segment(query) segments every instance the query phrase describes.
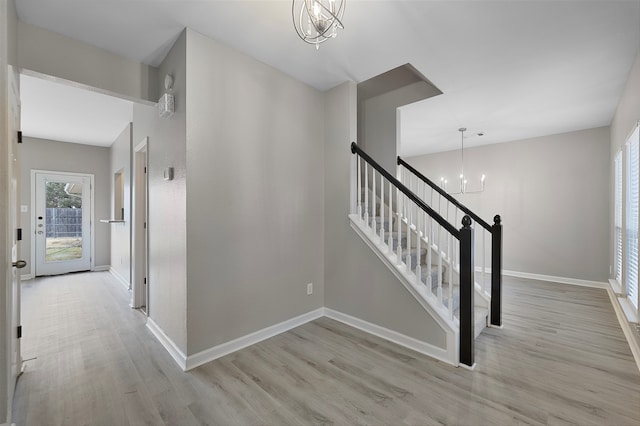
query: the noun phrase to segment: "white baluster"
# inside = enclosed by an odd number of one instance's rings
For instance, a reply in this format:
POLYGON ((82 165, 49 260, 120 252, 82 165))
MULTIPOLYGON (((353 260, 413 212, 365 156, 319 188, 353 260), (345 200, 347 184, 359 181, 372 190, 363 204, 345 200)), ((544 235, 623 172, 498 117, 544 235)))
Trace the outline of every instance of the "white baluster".
POLYGON ((402 194, 399 188, 396 189, 397 199, 398 216, 397 229, 397 264, 400 265, 402 264, 402 246, 401 239, 402 231, 401 226, 403 221, 402 220, 401 211, 402 213, 402 194))
POLYGON ((393 204, 392 206, 393 199, 392 194, 393 196, 393 184, 392 186, 390 182, 389 187, 389 235, 388 246, 389 252, 390 254, 393 250, 393 238, 392 234, 393 216, 393 204))
MULTIPOLYGON (((449 237, 445 238, 446 242, 446 248, 447 258, 450 264, 452 263, 451 260, 449 243, 450 243, 449 237)), ((446 201, 446 216, 445 216, 448 222, 450 220, 449 213, 449 208, 451 203, 448 201, 446 201)))
POLYGON ((384 211, 385 206, 384 199, 384 177, 381 173, 380 178, 380 210, 379 214, 380 220, 380 243, 384 243, 385 239, 384 237, 385 233, 384 220, 385 216, 384 211))
MULTIPOLYGON (((409 205, 407 196, 403 194, 403 209, 404 215, 403 213, 403 218, 408 218, 408 211, 409 205)), ((403 171, 405 174, 406 176, 407 171, 403 169, 403 171)), ((406 182, 406 177, 404 178, 405 182, 406 182)))
MULTIPOLYGON (((411 238, 412 232, 411 227, 411 223, 407 218, 407 229, 406 233, 407 237, 407 254, 405 263, 406 263, 407 272, 410 273, 411 271, 411 253, 412 247, 411 238)), ((408 209, 409 216, 410 214, 411 208, 411 204, 413 204, 407 198, 407 204, 409 204, 408 209)))
POLYGON ((368 186, 368 166, 366 162, 364 164, 364 221, 366 226, 368 227, 369 225, 368 200, 368 195, 369 191, 368 186))
POLYGON ((357 213, 360 220, 362 220, 362 187, 361 164, 361 160, 359 156, 357 156, 357 170, 356 179, 357 201, 357 213))
POLYGON ((371 208, 371 219, 372 217, 371 224, 372 230, 375 235, 376 231, 376 219, 377 215, 376 202, 376 171, 372 166, 372 185, 371 208))
MULTIPOLYGON (((432 241, 430 237, 427 242, 427 277, 425 281, 428 290, 431 294, 433 290, 432 273, 432 241)), ((431 219, 427 218, 427 220, 430 224, 431 219)))
POLYGON ((442 226, 438 225, 437 235, 437 242, 438 264, 438 268, 437 283, 438 281, 437 293, 439 304, 442 305, 442 287, 443 275, 442 271, 443 267, 443 253, 439 247, 442 247, 441 241, 442 237, 442 226))
POLYGON ((420 210, 417 215, 417 222, 416 226, 417 234, 417 252, 416 269, 415 274, 416 272, 416 284, 422 284, 421 275, 421 245, 422 239, 420 235, 421 224, 422 210, 420 210))
MULTIPOLYGON (((423 236, 428 240, 428 216, 426 212, 426 210, 423 214, 423 224, 424 228, 423 232, 423 236)), ((426 204, 427 194, 427 185, 423 183, 423 196, 426 204)))
MULTIPOLYGON (((411 203, 410 205, 409 203, 409 218, 408 222, 409 226, 413 224, 414 224, 414 217, 413 213, 414 211, 415 203, 411 203)), ((408 174, 408 185, 410 190, 413 191, 412 184, 412 174, 408 174)))

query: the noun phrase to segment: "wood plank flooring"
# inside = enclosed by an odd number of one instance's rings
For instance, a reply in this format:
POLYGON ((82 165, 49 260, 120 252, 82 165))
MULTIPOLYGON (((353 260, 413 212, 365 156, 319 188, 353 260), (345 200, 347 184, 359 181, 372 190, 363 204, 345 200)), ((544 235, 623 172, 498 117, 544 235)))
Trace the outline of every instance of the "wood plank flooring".
POLYGON ((322 318, 183 374, 144 326, 145 317, 128 307, 128 292, 106 272, 77 274, 32 280, 23 284, 23 357, 28 365, 18 384, 14 407, 16 425, 314 425, 318 424, 361 425, 445 424, 450 425, 640 425, 640 375, 604 290, 509 278, 505 277, 503 329, 486 329, 476 342, 476 371, 450 366, 329 319, 322 318))

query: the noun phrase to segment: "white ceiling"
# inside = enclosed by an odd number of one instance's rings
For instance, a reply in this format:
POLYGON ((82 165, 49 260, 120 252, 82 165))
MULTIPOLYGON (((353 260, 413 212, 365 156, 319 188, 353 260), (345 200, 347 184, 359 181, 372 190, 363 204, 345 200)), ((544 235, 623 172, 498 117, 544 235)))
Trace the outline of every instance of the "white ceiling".
POLYGON ((25 136, 75 143, 109 147, 132 119, 133 106, 132 102, 66 84, 22 74, 20 79, 21 99, 21 129, 25 136))
POLYGON ((319 51, 298 39, 292 25, 290 1, 88 0, 18 0, 17 6, 20 19, 142 62, 157 66, 185 26, 226 43, 318 89, 325 90, 347 80, 360 82, 408 62, 438 87, 444 95, 402 108, 402 156, 459 148, 460 142, 458 127, 468 127, 471 135, 483 130, 485 137, 470 137, 465 146, 500 142, 609 125, 640 43, 640 0, 566 1, 380 1, 348 0, 343 21, 345 28, 336 39, 323 44, 319 51))

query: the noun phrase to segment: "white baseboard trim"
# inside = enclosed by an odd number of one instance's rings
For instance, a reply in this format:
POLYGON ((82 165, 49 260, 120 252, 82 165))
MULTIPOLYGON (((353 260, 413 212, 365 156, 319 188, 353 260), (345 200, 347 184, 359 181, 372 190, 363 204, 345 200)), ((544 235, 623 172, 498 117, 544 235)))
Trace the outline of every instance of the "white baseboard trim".
POLYGON ((112 267, 110 266, 108 270, 116 279, 119 283, 123 285, 127 290, 130 290, 130 283, 123 277, 112 267))
POLYGON ((169 353, 182 370, 185 371, 187 370, 187 357, 177 346, 151 318, 147 318, 146 326, 156 338, 160 343, 169 353))
POLYGON ((557 283, 565 284, 588 287, 606 289, 610 287, 606 282, 602 282, 579 279, 565 277, 561 277, 538 274, 517 271, 503 270, 503 275, 521 278, 524 278, 557 283))
POLYGON ((324 308, 324 315, 329 318, 343 323, 368 333, 434 358, 451 365, 457 365, 451 362, 449 355, 446 349, 437 347, 430 344, 386 328, 343 313, 329 308, 324 308))
POLYGON ((111 267, 108 265, 100 265, 98 266, 94 266, 91 270, 91 271, 98 272, 106 271, 110 271, 111 267))
POLYGON ((637 366, 640 372, 640 345, 633 335, 634 332, 625 314, 618 298, 612 289, 608 287, 607 291, 620 325, 627 340, 637 366))
POLYGON ((25 274, 20 276, 21 281, 25 281, 30 280, 35 278, 35 275, 33 274, 25 274))
POLYGON ((186 359, 186 370, 189 370, 259 342, 319 318, 324 315, 325 308, 318 308, 318 309, 265 328, 222 344, 213 347, 189 356, 186 359))

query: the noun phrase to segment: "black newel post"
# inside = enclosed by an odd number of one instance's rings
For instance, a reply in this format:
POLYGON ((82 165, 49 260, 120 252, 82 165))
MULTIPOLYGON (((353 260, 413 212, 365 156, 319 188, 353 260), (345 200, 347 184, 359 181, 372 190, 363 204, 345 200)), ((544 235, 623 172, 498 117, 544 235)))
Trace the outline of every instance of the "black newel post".
POLYGON ((491 276, 491 313, 490 324, 496 326, 501 326, 502 286, 502 230, 501 219, 499 215, 494 216, 494 223, 492 226, 492 243, 491 276))
POLYGON ((474 342, 475 338, 474 327, 474 254, 474 234, 471 225, 471 218, 466 214, 461 221, 463 226, 460 230, 460 328, 460 363, 472 367, 474 363, 474 342))

